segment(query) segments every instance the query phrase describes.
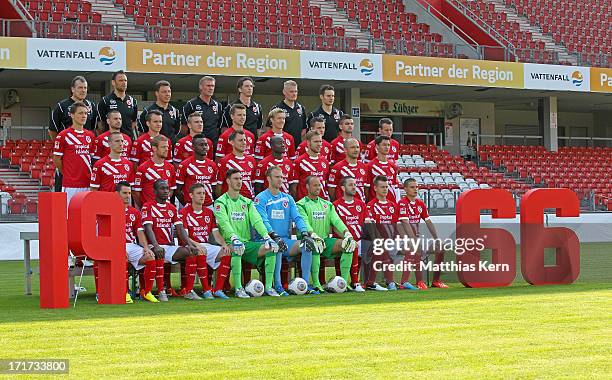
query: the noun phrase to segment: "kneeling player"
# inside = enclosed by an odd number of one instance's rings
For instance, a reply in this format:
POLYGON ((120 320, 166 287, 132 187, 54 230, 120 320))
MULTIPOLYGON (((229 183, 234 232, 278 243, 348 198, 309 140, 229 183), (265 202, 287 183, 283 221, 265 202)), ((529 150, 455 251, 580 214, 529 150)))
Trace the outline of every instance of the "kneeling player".
POLYGON ((353 253, 358 246, 352 235, 347 228, 338 215, 332 203, 319 197, 321 189, 321 182, 317 176, 310 175, 306 178, 305 185, 306 183, 307 196, 297 202, 299 212, 306 224, 309 232, 319 247, 318 251, 313 256, 311 270, 313 286, 314 287, 313 294, 318 294, 324 291, 320 283, 318 276, 321 256, 325 258, 333 258, 340 255, 340 265, 341 275, 348 285, 351 283, 350 273, 353 253), (332 225, 343 237, 342 239, 330 238, 332 225))
MULTIPOLYGON (((250 298, 242 286, 242 260, 256 266, 261 258, 265 263, 265 272, 266 278, 274 278, 275 256, 279 250, 279 246, 269 235, 258 212, 255 208, 253 201, 241 195, 240 190, 243 184, 241 171, 234 169, 228 169, 225 178, 228 190, 214 202, 214 211, 221 234, 227 244, 231 244, 231 266, 232 276, 236 290, 236 296, 240 298, 250 298), (263 237, 263 242, 251 241, 251 227, 263 237)), ((272 295, 276 294, 273 287, 265 288, 266 294, 272 295)))
MULTIPOLYGON (((230 249, 223 239, 217 227, 213 212, 209 208, 204 207, 206 192, 206 187, 200 183, 196 183, 190 186, 189 192, 191 203, 182 209, 180 213, 183 224, 187 231, 191 240, 198 248, 198 255, 186 258, 186 265, 196 265, 198 275, 203 288, 203 292, 202 296, 206 299, 212 299, 215 297, 225 299, 229 298, 223 293, 223 288, 230 269, 230 249), (208 278, 208 266, 217 270, 214 292, 214 296, 208 278), (209 242, 211 234, 217 242, 222 244, 221 246, 210 244, 209 242)), ((181 292, 186 293, 189 289, 183 288, 181 292)), ((188 283, 193 284, 192 280, 188 283)))
MULTIPOLYGON (((156 201, 146 203, 141 210, 145 233, 156 259, 156 281, 159 294, 158 299, 165 302, 169 300, 165 289, 171 284, 164 285, 164 261, 174 265, 178 262, 185 263, 188 257, 195 256, 199 248, 191 242, 178 216, 176 208, 168 200, 170 191, 167 180, 159 179, 152 184, 156 201), (183 247, 174 245, 173 232, 173 227, 175 228, 179 241, 186 242, 187 246, 183 247)), ((185 298, 195 300, 202 300, 193 290, 193 283, 195 279, 196 266, 186 266, 187 283, 184 287, 190 290, 185 294, 185 298)))

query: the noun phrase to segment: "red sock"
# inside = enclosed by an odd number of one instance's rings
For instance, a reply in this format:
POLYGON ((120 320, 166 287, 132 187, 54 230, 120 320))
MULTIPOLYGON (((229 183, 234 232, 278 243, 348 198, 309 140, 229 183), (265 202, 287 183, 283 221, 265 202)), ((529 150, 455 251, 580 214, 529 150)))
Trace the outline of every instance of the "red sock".
POLYGON ((155 259, 156 267, 156 271, 155 280, 158 292, 160 292, 164 290, 164 259, 157 259, 156 261, 155 259))
POLYGON ((223 256, 220 261, 220 265, 217 269, 216 279, 215 284, 214 291, 223 290, 226 283, 229 285, 229 281, 226 281, 230 271, 230 266, 231 258, 228 254, 228 256, 223 256))
POLYGON ((145 266, 144 271, 141 272, 143 279, 141 283, 142 291, 146 294, 152 291, 154 281, 156 278, 157 263, 156 260, 152 260, 145 262, 145 266))
POLYGON ((196 256, 188 256, 185 260, 184 267, 185 265, 185 276, 186 274, 184 291, 188 293, 193 290, 195 279, 196 269, 197 265, 196 263, 197 261, 196 256))
POLYGON ((196 260, 197 268, 197 274, 199 278, 202 285, 203 291, 207 291, 211 290, 208 278, 208 266, 206 262, 206 255, 199 255, 195 256, 196 260))
POLYGON ((289 275, 289 264, 288 260, 284 259, 282 260, 281 273, 281 282, 284 289, 288 289, 289 275))
POLYGON ((98 292, 99 287, 98 289, 99 276, 98 272, 99 266, 97 262, 94 262, 93 267, 94 278, 95 284, 95 290, 97 294, 98 292))
POLYGON ((172 264, 168 263, 164 263, 164 281, 165 289, 169 289, 168 290, 172 287, 171 284, 171 280, 172 264))
POLYGON ((340 263, 340 258, 338 257, 337 256, 334 260, 334 264, 336 276, 341 276, 340 263))
POLYGON ((180 265, 181 274, 180 278, 181 278, 180 288, 183 289, 186 287, 186 281, 187 277, 186 272, 186 263, 180 265))
POLYGON ((359 275, 360 259, 358 255, 358 249, 356 249, 353 254, 351 266, 351 270, 350 272, 352 285, 353 284, 359 283, 359 275))
MULTIPOLYGON (((443 262, 444 258, 444 254, 443 252, 435 255, 434 263, 437 264, 434 266, 438 267, 443 262)), ((433 282, 437 282, 440 281, 441 273, 441 271, 437 270, 435 270, 433 276, 433 282)))
POLYGON ((126 293, 128 293, 130 289, 129 284, 129 269, 130 263, 128 262, 126 262, 126 293))

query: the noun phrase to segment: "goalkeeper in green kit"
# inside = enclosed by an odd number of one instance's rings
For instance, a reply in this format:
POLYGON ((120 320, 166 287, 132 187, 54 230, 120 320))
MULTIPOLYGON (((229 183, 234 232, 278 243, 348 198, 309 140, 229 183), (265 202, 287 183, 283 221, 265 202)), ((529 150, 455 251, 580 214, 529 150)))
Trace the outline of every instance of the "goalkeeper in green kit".
POLYGON ((234 169, 229 169, 226 174, 226 179, 228 186, 228 191, 218 198, 214 204, 214 212, 219 229, 226 242, 231 245, 231 273, 236 291, 235 293, 238 298, 250 298, 242 286, 242 260, 256 266, 263 261, 265 265, 266 282, 265 291, 266 295, 277 295, 272 285, 276 260, 276 254, 279 250, 278 244, 270 237, 261 217, 257 211, 252 200, 239 194, 242 187, 242 176, 241 171, 234 169), (263 237, 263 241, 251 241, 251 232, 252 228, 263 237))
POLYGON ((311 275, 313 286, 312 294, 318 294, 324 291, 320 283, 318 274, 319 274, 321 255, 324 258, 333 258, 340 255, 340 263, 341 275, 349 285, 350 283, 350 272, 353 254, 357 244, 350 232, 338 215, 332 203, 319 197, 321 189, 321 183, 318 177, 312 175, 307 177, 306 182, 307 196, 297 202, 298 211, 304 220, 313 239, 315 240, 316 248, 313 254, 311 269, 311 275), (334 227, 343 237, 342 239, 330 238, 331 227, 334 227))

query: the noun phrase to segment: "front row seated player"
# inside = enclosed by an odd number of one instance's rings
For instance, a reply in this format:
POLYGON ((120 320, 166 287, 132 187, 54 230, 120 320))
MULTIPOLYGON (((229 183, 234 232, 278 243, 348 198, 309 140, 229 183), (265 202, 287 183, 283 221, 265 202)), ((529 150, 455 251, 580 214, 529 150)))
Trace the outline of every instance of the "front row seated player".
POLYGON ((176 264, 180 262, 186 266, 186 280, 183 292, 184 298, 192 300, 202 300, 193 290, 195 275, 198 270, 197 263, 203 261, 196 258, 203 254, 198 246, 191 241, 180 220, 175 206, 168 201, 170 190, 167 180, 159 179, 153 183, 153 189, 155 201, 144 204, 142 210, 142 222, 146 237, 155 256, 156 262, 156 279, 159 301, 167 302, 168 298, 166 289, 170 287, 170 283, 164 285, 164 263, 176 264), (178 237, 187 246, 174 246, 173 229, 175 229, 178 237))
POLYGON ((311 270, 313 288, 312 293, 318 294, 324 291, 318 276, 320 267, 320 261, 321 257, 330 259, 340 256, 340 267, 341 275, 347 283, 347 289, 351 282, 350 273, 353 253, 358 246, 352 235, 338 215, 332 203, 319 197, 321 190, 321 182, 317 176, 309 175, 305 181, 307 195, 297 202, 299 212, 307 226, 312 238, 315 240, 317 248, 313 254, 311 270), (333 238, 329 237, 333 226, 343 239, 333 238))
POLYGON ((282 169, 277 166, 271 166, 266 171, 265 176, 269 187, 257 195, 254 201, 256 209, 261 217, 270 237, 279 245, 279 251, 276 255, 274 278, 274 288, 280 296, 289 296, 283 285, 281 277, 282 260, 284 256, 288 258, 297 256, 301 252, 301 262, 302 276, 308 283, 312 259, 312 252, 315 248, 313 239, 309 237, 308 229, 302 217, 298 212, 295 201, 289 194, 281 191, 284 181, 282 169), (304 244, 300 244, 299 240, 292 240, 292 227, 294 223, 304 244))
POLYGON ((242 172, 232 168, 227 170, 225 180, 227 187, 227 192, 217 198, 214 204, 214 211, 221 234, 227 244, 231 244, 231 268, 235 289, 235 293, 238 298, 250 298, 243 287, 242 282, 242 260, 258 267, 263 261, 265 267, 265 294, 272 296, 280 296, 273 288, 273 278, 275 269, 276 255, 279 250, 279 245, 270 236, 259 214, 255 208, 253 201, 241 195, 240 191, 243 185, 242 172), (251 237, 251 227, 263 238, 263 241, 254 241, 251 237))

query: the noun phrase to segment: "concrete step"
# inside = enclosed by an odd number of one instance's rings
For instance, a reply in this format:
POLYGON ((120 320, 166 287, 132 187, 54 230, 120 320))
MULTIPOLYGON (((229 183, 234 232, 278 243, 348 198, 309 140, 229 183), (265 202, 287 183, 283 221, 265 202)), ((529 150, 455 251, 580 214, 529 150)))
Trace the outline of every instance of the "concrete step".
POLYGON ((98 12, 102 15, 102 22, 110 24, 117 25, 118 34, 125 40, 140 41, 146 41, 146 36, 143 29, 140 28, 135 25, 133 18, 126 16, 121 7, 116 6, 112 0, 92 0, 92 10, 98 12))

